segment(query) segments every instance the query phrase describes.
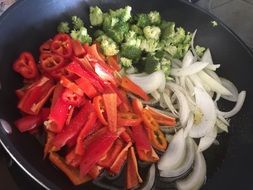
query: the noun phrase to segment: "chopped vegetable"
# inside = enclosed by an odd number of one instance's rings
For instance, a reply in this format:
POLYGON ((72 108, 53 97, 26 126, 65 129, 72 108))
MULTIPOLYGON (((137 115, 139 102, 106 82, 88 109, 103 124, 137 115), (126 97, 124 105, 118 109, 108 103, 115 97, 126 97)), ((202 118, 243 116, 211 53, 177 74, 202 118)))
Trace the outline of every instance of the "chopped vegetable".
POLYGON ((58 25, 57 30, 59 33, 69 33, 70 29, 69 27, 69 23, 67 22, 62 22, 58 25))
POLYGON ((89 16, 91 25, 94 26, 98 26, 102 24, 103 22, 103 13, 101 9, 99 7, 95 6, 96 7, 90 7, 90 14, 89 16))

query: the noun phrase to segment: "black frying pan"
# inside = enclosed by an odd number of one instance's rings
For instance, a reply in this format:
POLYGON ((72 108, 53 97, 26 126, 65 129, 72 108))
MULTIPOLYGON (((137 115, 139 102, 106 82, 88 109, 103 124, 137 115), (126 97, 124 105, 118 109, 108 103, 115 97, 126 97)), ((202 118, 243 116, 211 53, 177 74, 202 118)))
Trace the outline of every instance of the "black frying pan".
MULTIPOLYGON (((88 7, 91 5, 99 5, 104 9, 117 8, 127 5, 133 6, 133 12, 146 12, 152 10, 158 10, 164 18, 175 21, 179 25, 191 31, 198 29, 196 43, 210 48, 215 62, 223 65, 219 71, 226 78, 231 79, 240 90, 245 89, 247 92, 247 98, 242 111, 232 119, 228 134, 219 135, 220 146, 213 146, 204 154, 207 161, 207 181, 202 189, 253 189, 253 105, 253 90, 252 83, 253 59, 252 52, 228 29, 221 23, 216 27, 212 27, 211 21, 216 19, 195 7, 178 1, 146 0, 76 0, 20 0, 3 15, 0 19, 0 79, 2 88, 0 92, 0 117, 12 124, 19 115, 16 105, 17 101, 13 90, 21 86, 21 78, 11 70, 11 65, 21 51, 28 50, 38 56, 38 48, 41 43, 55 34, 57 23, 63 20, 69 19, 70 16, 75 15, 81 16, 86 22, 88 27, 88 7)), ((36 139, 28 134, 21 134, 13 127, 13 134, 7 134, 0 126, 0 138, 2 144, 11 156, 26 172, 30 176, 44 187, 48 189, 96 189, 92 183, 89 183, 79 187, 74 187, 65 176, 47 161, 42 159, 42 147, 36 139)), ((163 184, 157 183, 156 189, 162 188, 163 184)), ((230 105, 223 105, 227 107, 230 105)))

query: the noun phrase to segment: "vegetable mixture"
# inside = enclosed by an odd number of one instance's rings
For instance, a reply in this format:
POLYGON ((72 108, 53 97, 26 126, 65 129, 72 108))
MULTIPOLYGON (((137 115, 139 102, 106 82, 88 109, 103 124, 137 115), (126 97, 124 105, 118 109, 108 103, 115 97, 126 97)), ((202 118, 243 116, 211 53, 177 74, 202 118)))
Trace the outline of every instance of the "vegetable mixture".
POLYGON ((229 122, 228 118, 234 115, 241 109, 246 95, 245 91, 239 92, 232 82, 218 76, 214 71, 221 66, 213 63, 210 50, 194 44, 195 33, 186 32, 182 27, 176 27, 174 22, 163 20, 157 11, 133 15, 131 6, 104 12, 98 6, 90 8, 89 20, 91 25, 95 31, 94 36, 90 36, 82 20, 76 16, 72 16, 72 23, 62 22, 56 27, 59 33, 41 45, 39 49, 40 54, 38 62, 30 52, 22 52, 13 65, 13 69, 24 78, 24 86, 15 91, 19 101, 17 106, 23 116, 14 122, 20 132, 29 132, 33 134, 45 134, 44 155, 68 177, 74 185, 79 185, 92 180, 98 186, 98 178, 105 173, 113 180, 125 171, 125 189, 131 189, 139 187, 143 189, 151 189, 155 183, 156 168, 158 168, 160 180, 165 182, 176 181, 177 189, 199 189, 205 180, 206 170, 206 164, 202 152, 211 146, 216 140, 217 133, 228 131, 229 122), (235 102, 235 107, 229 112, 220 111, 217 105, 220 98, 235 102), (144 178, 139 174, 140 161, 149 167, 149 172, 144 178), (198 146, 193 138, 200 138, 198 146))

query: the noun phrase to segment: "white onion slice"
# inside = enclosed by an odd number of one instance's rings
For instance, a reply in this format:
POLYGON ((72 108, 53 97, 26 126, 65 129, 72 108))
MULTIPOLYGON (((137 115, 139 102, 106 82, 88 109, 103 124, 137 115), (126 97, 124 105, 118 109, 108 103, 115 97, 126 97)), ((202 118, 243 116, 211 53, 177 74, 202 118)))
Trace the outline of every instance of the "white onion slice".
POLYGON ((177 177, 182 175, 188 171, 191 167, 194 161, 195 151, 195 147, 193 139, 189 138, 187 138, 186 141, 186 153, 185 160, 178 168, 171 170, 161 170, 160 172, 160 176, 163 177, 177 177))
POLYGON ((163 94, 162 92, 162 98, 160 99, 164 100, 164 102, 168 108, 174 115, 178 117, 179 113, 177 111, 174 107, 169 96, 168 97, 168 93, 166 93, 166 90, 163 94))
POLYGON ((232 96, 222 96, 222 98, 223 98, 230 101, 235 102, 237 101, 238 97, 238 90, 234 84, 230 81, 224 78, 220 78, 221 82, 222 85, 229 90, 232 94, 232 96))
POLYGON ((230 91, 223 86, 217 81, 207 74, 205 72, 201 71, 198 74, 198 75, 203 82, 204 83, 205 83, 214 91, 221 94, 222 95, 227 95, 231 96, 232 95, 230 91))
POLYGON ((199 76, 195 74, 196 75, 193 75, 189 76, 189 78, 194 86, 197 87, 204 89, 204 87, 201 80, 200 80, 199 76))
POLYGON ((143 184, 145 185, 141 188, 139 189, 144 190, 151 190, 155 181, 155 170, 156 172, 155 168, 155 164, 152 164, 149 170, 146 180, 146 184, 143 184))
POLYGON ((196 62, 186 67, 180 68, 172 68, 170 73, 172 77, 173 76, 186 76, 191 75, 197 73, 205 68, 208 64, 207 62, 196 62))
POLYGON ((193 170, 191 174, 187 177, 184 179, 180 180, 176 182, 176 187, 177 185, 178 190, 195 190, 200 189, 204 182, 206 177, 206 163, 203 154, 200 152, 196 152, 194 164, 193 170))
POLYGON ((216 108, 214 103, 212 99, 203 89, 195 87, 195 96, 197 107, 202 113, 203 114, 200 122, 198 123, 194 123, 194 124, 189 134, 192 138, 199 138, 205 136, 207 132, 211 130, 214 126, 216 121, 216 108))
POLYGON ((183 130, 181 129, 174 135, 167 149, 158 162, 158 169, 161 170, 170 170, 175 169, 181 165, 185 157, 186 151, 186 141, 183 135, 183 130))
POLYGON ((190 50, 188 51, 187 52, 184 57, 182 63, 182 67, 186 67, 190 65, 194 62, 194 58, 191 51, 190 50))
POLYGON ((233 116, 239 112, 242 107, 245 100, 246 95, 246 91, 241 91, 238 96, 238 99, 235 106, 234 107, 231 111, 225 112, 219 111, 219 115, 220 113, 224 118, 228 118, 233 116))
POLYGON ((194 57, 194 60, 198 60, 199 58, 199 57, 196 52, 194 45, 194 40, 197 32, 197 28, 193 33, 192 35, 191 44, 190 42, 192 52, 194 57))
POLYGON ((211 49, 207 48, 203 55, 201 59, 201 61, 206 62, 207 62, 212 65, 213 65, 213 62, 210 50, 211 49))
POLYGON ((184 137, 186 138, 189 134, 190 131, 192 127, 194 122, 193 115, 194 114, 190 114, 186 127, 184 129, 184 137))
POLYGON ((216 121, 216 125, 220 130, 221 128, 222 133, 224 131, 228 133, 228 125, 227 125, 219 119, 217 119, 216 121))
POLYGON ((213 71, 217 71, 215 70, 218 69, 220 66, 220 64, 208 64, 206 68, 213 71))
POLYGON ((150 93, 153 98, 158 101, 160 100, 160 93, 156 90, 150 93))
POLYGON ((217 130, 216 126, 214 126, 211 131, 208 132, 205 136, 201 138, 198 146, 198 150, 196 151, 201 152, 207 149, 212 145, 215 140, 217 136, 217 130))
POLYGON ((148 75, 144 76, 136 76, 135 74, 133 75, 128 75, 129 78, 135 83, 143 89, 146 93, 150 93, 158 89, 161 91, 163 91, 165 87, 165 83, 166 81, 165 76, 163 71, 156 71, 148 75))

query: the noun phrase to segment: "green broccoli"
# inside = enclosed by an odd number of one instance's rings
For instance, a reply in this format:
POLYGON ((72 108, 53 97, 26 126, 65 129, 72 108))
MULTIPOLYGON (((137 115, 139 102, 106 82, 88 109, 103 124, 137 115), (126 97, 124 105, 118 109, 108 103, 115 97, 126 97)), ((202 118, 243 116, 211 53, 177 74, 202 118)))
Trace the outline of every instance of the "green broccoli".
POLYGON ((58 32, 63 33, 69 33, 70 29, 69 27, 69 23, 67 22, 62 22, 58 25, 57 30, 58 32))
POLYGON ((147 26, 151 24, 148 14, 138 14, 135 19, 136 19, 136 25, 141 28, 145 28, 143 27, 147 26))
POLYGON ((134 46, 138 48, 140 47, 141 42, 141 38, 137 36, 135 32, 130 30, 125 36, 125 41, 124 45, 130 46, 134 46))
POLYGON ((156 40, 152 39, 146 39, 142 40, 142 41, 140 46, 141 50, 152 53, 152 52, 156 52, 155 51, 160 49, 159 44, 160 43, 156 40))
POLYGON ((145 28, 144 26, 143 33, 144 31, 144 36, 148 39, 150 39, 159 40, 161 32, 161 29, 159 27, 155 26, 146 26, 145 28))
POLYGON ((123 67, 128 68, 132 66, 132 60, 125 57, 120 57, 120 63, 123 67))
POLYGON ((160 24, 161 32, 161 37, 163 40, 167 40, 167 41, 171 39, 171 37, 172 39, 175 33, 175 23, 173 22, 162 21, 161 26, 160 24))
POLYGON ((127 22, 131 17, 131 12, 132 8, 129 6, 124 7, 126 8, 122 8, 115 10, 110 10, 109 12, 112 17, 117 18, 122 22, 127 22))
POLYGON ((205 49, 205 48, 198 45, 195 47, 196 54, 200 57, 202 57, 204 53, 205 49))
POLYGON ((115 17, 113 17, 107 13, 104 14, 103 26, 103 30, 105 31, 109 31, 107 30, 112 29, 115 25, 115 24, 119 22, 119 19, 115 17))
POLYGON ((89 16, 91 25, 94 26, 98 26, 102 24, 103 22, 103 13, 101 9, 99 7, 95 6, 96 7, 90 7, 90 12, 89 16))
POLYGON ((140 59, 142 51, 141 50, 141 49, 135 46, 134 46, 123 44, 121 47, 120 51, 120 55, 123 57, 129 58, 130 59, 134 61, 138 61, 140 59))
POLYGON ((84 23, 83 23, 82 19, 76 16, 72 16, 71 20, 72 18, 72 22, 74 30, 79 30, 84 27, 84 23))
POLYGON ((94 34, 94 38, 99 38, 97 37, 101 36, 105 34, 104 31, 100 30, 96 30, 94 34))
POLYGON ((173 36, 172 41, 173 44, 178 44, 183 42, 186 36, 185 31, 182 27, 178 27, 176 30, 176 31, 173 36))
POLYGON ((132 26, 131 24, 130 30, 134 31, 137 35, 143 35, 143 31, 140 27, 135 24, 133 24, 132 26))
POLYGON ((100 41, 101 48, 103 52, 106 56, 111 56, 116 55, 119 51, 117 44, 109 37, 105 35, 104 35, 100 36, 100 37, 96 39, 99 43, 100 41))
POLYGON ((73 39, 78 40, 83 44, 85 43, 89 43, 89 45, 92 41, 92 39, 87 32, 87 29, 84 27, 82 27, 78 30, 72 30, 70 34, 73 39))
POLYGON ((115 26, 110 29, 108 29, 108 31, 106 33, 109 37, 113 39, 116 43, 121 43, 124 39, 125 34, 129 31, 129 27, 128 23, 124 22, 119 22, 115 24, 115 26))
POLYGON ((155 11, 151 11, 148 15, 149 19, 151 23, 151 24, 155 25, 159 25, 161 22, 161 17, 159 12, 155 11))

